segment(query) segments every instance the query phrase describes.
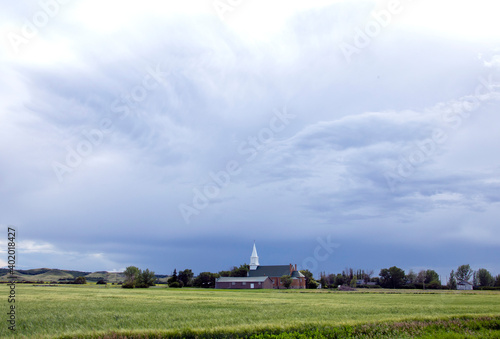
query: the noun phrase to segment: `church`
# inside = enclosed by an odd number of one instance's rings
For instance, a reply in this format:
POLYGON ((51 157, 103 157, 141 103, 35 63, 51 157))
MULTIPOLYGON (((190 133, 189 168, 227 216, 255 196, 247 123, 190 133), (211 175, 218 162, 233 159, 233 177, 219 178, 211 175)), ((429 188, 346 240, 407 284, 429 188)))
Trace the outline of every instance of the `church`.
POLYGON ((221 277, 216 280, 215 288, 226 289, 263 289, 261 288, 270 289, 281 289, 285 288, 280 278, 284 275, 288 275, 292 278, 292 282, 290 288, 299 289, 305 289, 306 285, 306 278, 301 272, 297 270, 297 265, 269 265, 267 266, 259 265, 259 259, 256 248, 255 243, 254 244, 250 260, 250 269, 247 274, 247 277, 221 277))

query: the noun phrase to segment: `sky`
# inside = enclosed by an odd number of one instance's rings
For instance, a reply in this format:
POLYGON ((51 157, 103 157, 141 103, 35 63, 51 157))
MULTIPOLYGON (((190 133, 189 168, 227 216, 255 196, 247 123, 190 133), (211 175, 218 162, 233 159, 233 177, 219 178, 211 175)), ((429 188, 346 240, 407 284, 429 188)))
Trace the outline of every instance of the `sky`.
POLYGON ((311 1, 210 0, 185 2, 41 0, 5 5, 0 14, 0 222, 4 230, 0 267, 7 264, 7 226, 16 228, 17 269, 44 267, 88 271, 120 271, 131 265, 165 274, 184 269, 216 272, 249 262, 254 240, 261 265, 294 264, 319 276, 320 272, 337 273, 348 267, 377 272, 384 268, 436 269, 444 283, 450 271, 465 263, 500 274, 500 160, 498 146, 500 142, 500 22, 497 17, 500 4, 494 1, 311 1))

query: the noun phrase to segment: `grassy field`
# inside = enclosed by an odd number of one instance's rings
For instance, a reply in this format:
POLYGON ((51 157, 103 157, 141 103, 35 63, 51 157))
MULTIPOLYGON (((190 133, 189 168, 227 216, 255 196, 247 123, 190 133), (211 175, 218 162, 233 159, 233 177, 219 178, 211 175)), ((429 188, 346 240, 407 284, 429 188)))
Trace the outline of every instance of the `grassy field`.
MULTIPOLYGON (((330 331, 332 327, 349 328, 356 326, 370 326, 363 324, 377 323, 378 328, 397 322, 405 322, 406 326, 416 326, 416 321, 440 321, 456 317, 475 319, 479 317, 492 317, 494 322, 500 325, 500 292, 438 291, 433 293, 418 291, 381 290, 366 292, 335 292, 313 291, 171 289, 161 288, 139 289, 134 290, 95 285, 75 286, 71 285, 51 287, 17 284, 16 289, 16 320, 17 330, 13 333, 7 329, 7 303, 8 287, 0 284, 0 291, 5 297, 3 312, 5 318, 0 329, 0 337, 52 338, 57 337, 101 337, 112 332, 120 334, 147 335, 151 337, 177 334, 181 337, 200 334, 207 335, 255 334, 259 332, 277 333, 283 331, 312 331, 316 328, 330 331)), ((494 325, 491 334, 498 336, 500 332, 494 325)))

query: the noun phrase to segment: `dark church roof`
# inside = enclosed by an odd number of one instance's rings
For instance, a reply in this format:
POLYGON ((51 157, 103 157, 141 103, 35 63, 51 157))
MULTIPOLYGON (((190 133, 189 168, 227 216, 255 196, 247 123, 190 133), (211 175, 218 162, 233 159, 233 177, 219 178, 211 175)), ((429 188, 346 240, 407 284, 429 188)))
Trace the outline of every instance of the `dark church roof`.
POLYGON ((300 271, 293 271, 291 275, 292 278, 305 277, 300 271))
POLYGON ((259 266, 254 270, 249 270, 248 272, 248 276, 251 277, 265 276, 272 277, 280 277, 284 275, 290 275, 290 265, 271 265, 269 266, 259 266))

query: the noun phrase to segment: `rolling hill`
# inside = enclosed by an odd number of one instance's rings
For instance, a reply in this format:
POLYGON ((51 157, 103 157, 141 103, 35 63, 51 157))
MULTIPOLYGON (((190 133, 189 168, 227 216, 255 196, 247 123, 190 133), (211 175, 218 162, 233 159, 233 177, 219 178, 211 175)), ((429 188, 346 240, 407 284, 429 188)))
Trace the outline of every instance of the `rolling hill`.
MULTIPOLYGON (((109 283, 120 283, 124 281, 125 277, 123 273, 119 272, 109 272, 105 271, 89 272, 66 270, 43 268, 37 268, 39 269, 19 270, 15 270, 14 274, 16 281, 23 282, 35 282, 39 283, 44 282, 67 282, 72 281, 77 277, 81 276, 85 277, 87 281, 94 282, 101 280, 103 280, 109 283)), ((10 277, 8 269, 0 269, 0 282, 8 282, 10 277)), ((156 275, 160 282, 165 282, 168 276, 164 275, 156 275)))

